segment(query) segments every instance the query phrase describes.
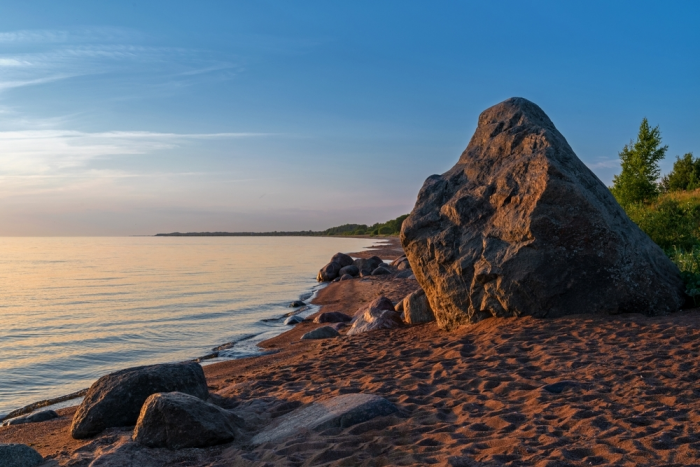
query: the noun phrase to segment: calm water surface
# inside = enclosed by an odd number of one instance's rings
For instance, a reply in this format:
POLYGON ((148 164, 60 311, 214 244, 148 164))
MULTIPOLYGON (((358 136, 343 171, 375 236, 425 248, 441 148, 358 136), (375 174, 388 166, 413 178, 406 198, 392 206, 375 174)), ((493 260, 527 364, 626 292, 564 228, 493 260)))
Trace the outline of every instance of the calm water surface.
POLYGON ((289 311, 288 303, 314 292, 316 271, 336 252, 360 251, 375 242, 365 239, 294 237, 163 237, 84 238, 0 238, 0 415, 35 401, 60 396, 87 387, 99 376, 121 368, 152 363, 182 361, 211 353, 213 347, 228 342, 236 342, 232 348, 221 353, 221 358, 234 358, 258 352, 255 343, 286 329, 279 318, 289 311))

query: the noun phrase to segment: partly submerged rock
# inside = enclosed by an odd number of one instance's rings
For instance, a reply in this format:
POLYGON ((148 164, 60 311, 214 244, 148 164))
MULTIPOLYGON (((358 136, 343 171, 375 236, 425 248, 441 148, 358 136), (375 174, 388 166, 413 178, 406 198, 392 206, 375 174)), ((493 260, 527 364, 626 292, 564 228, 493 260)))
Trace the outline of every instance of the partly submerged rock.
POLYGON ((277 442, 306 430, 320 431, 330 428, 344 428, 367 421, 375 417, 389 415, 397 411, 396 406, 389 401, 379 396, 369 394, 357 393, 338 396, 324 401, 316 402, 309 406, 298 409, 277 419, 251 440, 251 444, 257 445, 269 442, 277 442))
POLYGON ((57 418, 59 417, 55 411, 51 410, 45 410, 10 419, 3 422, 2 426, 16 425, 23 424, 41 422, 57 418))
POLYGON ((303 318, 297 315, 293 315, 285 319, 284 324, 287 325, 294 325, 300 323, 304 320, 303 318))
POLYGON ((456 165, 445 174, 429 176, 420 191, 415 207, 402 226, 401 242, 418 281, 426 293, 439 325, 446 329, 486 318, 531 315, 537 317, 556 317, 570 314, 635 312, 656 315, 678 310, 684 301, 683 288, 678 269, 655 243, 629 219, 607 188, 579 159, 545 113, 536 105, 522 98, 511 98, 481 113, 475 134, 456 165))
POLYGON ((77 439, 86 438, 96 434, 109 427, 131 426, 136 423, 142 406, 146 399, 154 393, 179 391, 203 399, 208 398, 208 389, 202 368, 197 362, 165 364, 137 367, 122 370, 100 377, 91 387, 74 416, 71 428, 71 435, 77 439))
POLYGON ((289 305, 289 307, 293 308, 297 308, 306 306, 306 303, 302 301, 298 300, 294 300, 296 301, 292 301, 289 305))
POLYGON ((353 322, 352 327, 348 330, 347 335, 354 335, 378 329, 389 329, 399 327, 401 323, 400 315, 394 309, 393 303, 387 297, 379 297, 365 307, 359 309, 353 318, 353 322))
POLYGON ((143 405, 133 435, 133 439, 140 444, 150 447, 166 447, 171 449, 194 448, 205 447, 223 443, 233 440, 235 436, 235 421, 238 417, 221 408, 190 395, 178 392, 152 394, 143 405))
POLYGON ((404 321, 409 324, 420 324, 435 321, 435 317, 425 293, 422 289, 420 289, 408 295, 403 301, 404 321))
POLYGON ((340 335, 333 327, 329 326, 323 326, 308 332, 304 334, 301 338, 302 340, 315 339, 323 339, 337 337, 340 335))
POLYGON ((25 444, 0 444, 0 466, 5 467, 34 467, 44 462, 43 458, 37 451, 26 445, 25 444))
POLYGON ((329 323, 346 322, 351 321, 351 317, 343 313, 339 312, 325 312, 317 316, 314 320, 315 323, 329 323))

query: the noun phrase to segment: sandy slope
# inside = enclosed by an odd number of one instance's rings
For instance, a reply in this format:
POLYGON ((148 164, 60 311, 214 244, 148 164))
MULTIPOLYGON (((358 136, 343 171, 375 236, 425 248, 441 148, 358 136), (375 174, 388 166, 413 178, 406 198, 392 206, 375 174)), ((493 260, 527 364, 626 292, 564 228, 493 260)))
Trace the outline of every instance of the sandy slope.
MULTIPOLYGON (((217 402, 246 417, 250 425, 232 444, 201 450, 150 450, 138 465, 425 465, 700 465, 700 312, 691 310, 664 317, 650 318, 634 314, 615 317, 579 316, 550 320, 520 319, 490 320, 446 334, 431 324, 317 342, 298 342, 299 335, 317 325, 308 323, 266 343, 268 348, 281 349, 278 354, 211 365, 204 369, 217 402), (315 400, 353 392, 381 394, 399 406, 400 413, 341 430, 335 429, 320 433, 303 433, 278 445, 248 446, 249 438, 272 419, 315 400), (545 391, 542 386, 563 381, 576 382, 558 394, 545 391)), ((32 425, 0 428, 0 442, 33 443, 42 454, 53 456, 59 465, 86 465, 95 455, 127 441, 131 429, 112 430, 89 441, 73 441, 67 433, 72 409, 65 409, 61 419, 32 425)), ((381 292, 396 300, 416 285, 385 277, 366 281, 354 280, 330 285, 316 298, 325 311, 352 311, 381 292)))

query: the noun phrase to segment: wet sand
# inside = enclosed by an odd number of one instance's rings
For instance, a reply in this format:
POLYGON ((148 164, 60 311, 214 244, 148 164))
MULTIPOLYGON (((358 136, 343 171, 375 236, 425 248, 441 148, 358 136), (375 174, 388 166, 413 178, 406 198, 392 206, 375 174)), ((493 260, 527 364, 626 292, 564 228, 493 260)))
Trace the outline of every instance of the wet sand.
MULTIPOLYGON (((700 465, 700 388, 700 310, 688 310, 664 317, 651 318, 635 314, 616 316, 579 316, 548 320, 528 318, 489 320, 448 333, 437 329, 434 323, 320 341, 298 341, 300 335, 319 325, 306 322, 264 343, 264 347, 280 351, 275 354, 214 364, 204 368, 214 401, 244 417, 248 424, 233 443, 211 448, 176 451, 148 448, 134 457, 141 467, 154 465, 269 466, 276 465, 538 465, 700 465), (250 446, 248 440, 274 418, 314 401, 355 392, 378 394, 398 405, 399 412, 344 429, 304 433, 280 443, 250 446), (549 389, 544 386, 566 382, 549 389)), ((128 444, 131 428, 112 429, 90 440, 73 440, 67 432, 74 408, 60 410, 61 419, 35 424, 0 428, 0 442, 23 442, 55 460, 46 465, 86 465, 99 454, 128 444)), ((395 301, 417 287, 415 281, 384 276, 335 283, 322 290, 315 300, 324 310, 350 313, 382 293, 395 301)))

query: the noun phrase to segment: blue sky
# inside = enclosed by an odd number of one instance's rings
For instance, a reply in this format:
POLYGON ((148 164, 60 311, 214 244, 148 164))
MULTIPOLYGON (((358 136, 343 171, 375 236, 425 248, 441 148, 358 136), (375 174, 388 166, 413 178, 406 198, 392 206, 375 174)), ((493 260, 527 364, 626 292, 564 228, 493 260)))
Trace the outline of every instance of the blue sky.
POLYGON ((122 235, 177 231, 229 230, 239 231, 322 229, 347 222, 375 223, 409 212, 424 178, 451 168, 470 139, 480 111, 513 95, 528 98, 544 108, 578 155, 608 185, 619 168, 617 153, 635 135, 642 117, 659 126, 670 151, 661 168, 667 173, 676 155, 692 152, 700 156, 700 35, 698 2, 361 2, 223 2, 183 2, 1 1, 0 6, 0 235, 122 235))

